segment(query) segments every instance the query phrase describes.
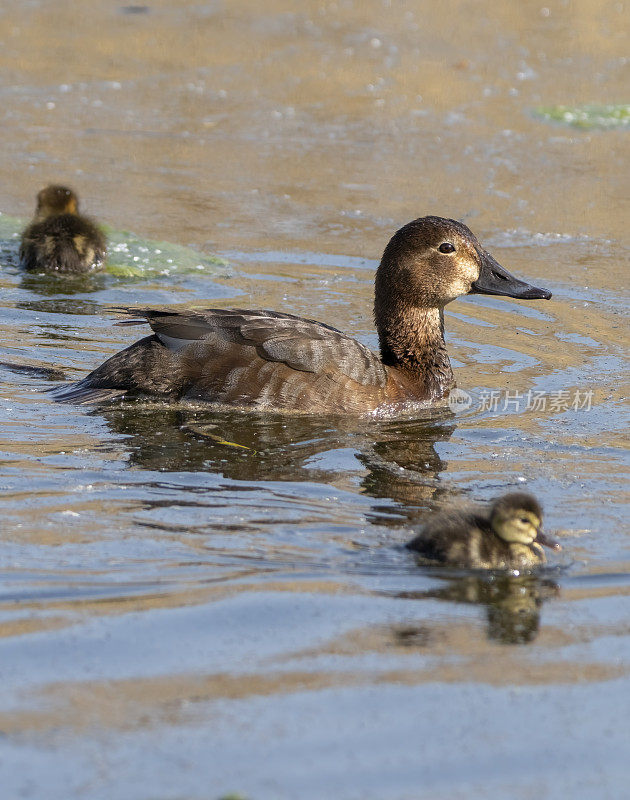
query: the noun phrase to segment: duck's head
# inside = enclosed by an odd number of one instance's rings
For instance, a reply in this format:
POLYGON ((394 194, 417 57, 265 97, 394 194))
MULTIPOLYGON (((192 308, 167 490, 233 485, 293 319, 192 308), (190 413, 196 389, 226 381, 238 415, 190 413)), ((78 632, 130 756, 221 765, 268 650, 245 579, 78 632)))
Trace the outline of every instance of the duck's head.
POLYGON ((557 550, 561 549, 559 544, 542 533, 542 510, 537 500, 529 494, 516 492, 507 494, 493 502, 490 511, 490 524, 494 532, 506 542, 527 545, 537 543, 557 550))
POLYGON ((552 292, 531 285, 518 279, 501 266, 482 246, 467 226, 455 220, 432 216, 427 216, 410 222, 395 233, 386 248, 377 273, 377 295, 389 295, 392 289, 405 296, 410 304, 420 308, 440 308, 460 296, 473 293, 503 295, 519 299, 549 299, 552 292))
POLYGON ((75 193, 70 189, 64 186, 58 185, 50 185, 39 191, 37 198, 36 216, 41 219, 51 216, 67 213, 74 214, 78 214, 78 199, 75 193))

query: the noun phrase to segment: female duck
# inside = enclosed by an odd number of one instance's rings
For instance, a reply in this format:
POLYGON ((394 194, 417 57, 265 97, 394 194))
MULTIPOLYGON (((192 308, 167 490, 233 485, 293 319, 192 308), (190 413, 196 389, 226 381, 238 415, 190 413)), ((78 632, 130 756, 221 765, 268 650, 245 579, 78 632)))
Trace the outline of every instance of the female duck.
POLYGON ((546 560, 541 544, 559 551, 560 545, 542 533, 542 510, 536 499, 527 493, 510 493, 494 501, 488 509, 472 508, 460 510, 447 510, 433 516, 418 535, 405 546, 419 553, 424 563, 448 565, 454 567, 488 569, 519 569, 544 564, 546 560))
POLYGON ((56 185, 50 185, 38 192, 36 213, 32 223, 23 231, 20 249, 20 262, 27 270, 54 273, 80 274, 99 268, 105 257, 106 247, 105 237, 92 221, 78 212, 78 199, 75 193, 67 187, 56 185))
MULTIPOLYGON (((446 395, 455 384, 444 340, 443 307, 460 295, 474 293, 505 295, 522 299, 550 298, 551 293, 518 280, 497 263, 465 225, 450 219, 423 217, 403 226, 388 243, 376 274, 374 315, 380 343, 380 357, 351 337, 323 323, 273 311, 231 309, 182 312, 159 310, 130 311, 130 315, 148 321, 154 333, 110 358, 80 382, 57 393, 59 401, 94 402, 127 393, 143 393, 171 400, 185 399, 267 410, 366 415, 383 410, 400 411, 411 403, 436 401, 446 395)), ((137 318, 119 324, 139 324, 137 318)))

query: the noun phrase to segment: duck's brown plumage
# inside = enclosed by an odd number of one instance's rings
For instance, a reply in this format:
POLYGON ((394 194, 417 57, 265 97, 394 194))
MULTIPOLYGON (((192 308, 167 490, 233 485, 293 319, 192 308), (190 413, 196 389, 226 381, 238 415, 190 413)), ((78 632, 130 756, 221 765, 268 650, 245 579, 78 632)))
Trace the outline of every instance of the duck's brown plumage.
POLYGON ((73 274, 79 274, 98 269, 105 258, 106 248, 105 236, 90 219, 80 214, 78 210, 78 198, 72 190, 64 186, 50 185, 38 192, 36 213, 32 222, 24 231, 22 235, 19 255, 22 266, 30 271, 73 274))
POLYGON ((469 292, 504 294, 525 299, 550 297, 550 293, 516 280, 485 252, 469 229, 460 223, 436 217, 427 217, 414 221, 397 232, 388 245, 376 275, 375 318, 382 352, 380 357, 353 338, 325 324, 287 314, 264 310, 212 309, 181 312, 162 310, 129 310, 130 315, 147 321, 155 333, 118 353, 77 384, 57 393, 58 400, 90 403, 128 392, 161 396, 170 400, 187 399, 262 409, 319 413, 367 414, 383 408, 396 410, 413 401, 428 402, 444 397, 455 383, 444 341, 443 308, 447 302, 469 292), (438 250, 447 242, 453 247, 452 253, 438 250))
POLYGON ((445 510, 432 516, 417 535, 405 546, 418 553, 424 563, 465 568, 488 569, 519 569, 543 564, 547 561, 541 544, 559 550, 559 545, 541 532, 542 511, 536 499, 529 494, 516 492, 507 494, 495 501, 487 508, 472 506, 445 510), (524 542, 507 540, 500 532, 502 523, 510 526, 518 523, 521 514, 525 514, 532 532, 531 541, 524 542))

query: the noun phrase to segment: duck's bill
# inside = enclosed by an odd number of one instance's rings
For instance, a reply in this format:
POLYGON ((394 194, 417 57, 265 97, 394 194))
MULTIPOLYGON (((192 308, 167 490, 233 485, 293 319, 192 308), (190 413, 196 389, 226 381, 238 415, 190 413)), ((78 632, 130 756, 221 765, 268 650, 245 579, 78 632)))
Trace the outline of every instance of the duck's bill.
POLYGON ((549 299, 553 295, 550 291, 536 287, 518 279, 504 268, 486 251, 481 251, 481 270, 478 278, 472 285, 471 294, 477 293, 491 295, 500 295, 512 297, 518 299, 549 299))
POLYGON ((560 543, 548 536, 540 530, 539 530, 535 541, 540 544, 553 550, 558 551, 562 549, 560 543))

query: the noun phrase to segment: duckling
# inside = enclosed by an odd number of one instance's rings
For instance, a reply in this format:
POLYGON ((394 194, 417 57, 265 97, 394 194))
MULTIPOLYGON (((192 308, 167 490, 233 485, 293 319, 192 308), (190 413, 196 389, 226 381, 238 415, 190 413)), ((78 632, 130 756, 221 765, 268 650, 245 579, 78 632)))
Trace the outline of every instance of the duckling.
POLYGON ((77 195, 69 188, 58 185, 49 185, 38 193, 35 217, 29 226, 23 231, 20 248, 20 262, 27 270, 54 273, 80 274, 99 268, 105 258, 106 244, 104 235, 89 218, 79 214, 77 195))
POLYGON ((531 494, 516 492, 506 494, 493 502, 488 509, 474 507, 458 510, 446 510, 433 516, 418 535, 407 544, 407 548, 420 553, 423 562, 430 564, 440 564, 465 568, 492 569, 517 569, 531 567, 546 563, 546 558, 541 545, 560 551, 560 545, 542 533, 542 510, 537 500, 531 494))
POLYGON ((432 403, 446 396, 455 383, 444 339, 443 306, 462 295, 476 293, 503 295, 521 299, 548 299, 552 293, 516 279, 485 250, 468 227, 454 220, 431 216, 414 220, 396 232, 387 246, 376 274, 374 315, 380 343, 379 356, 355 339, 324 323, 270 310, 215 309, 183 311, 125 309, 132 318, 118 324, 149 324, 154 333, 111 357, 81 381, 56 393, 58 401, 97 402, 127 393, 159 396, 164 399, 200 401, 260 410, 362 415, 399 412, 414 403, 432 403))

